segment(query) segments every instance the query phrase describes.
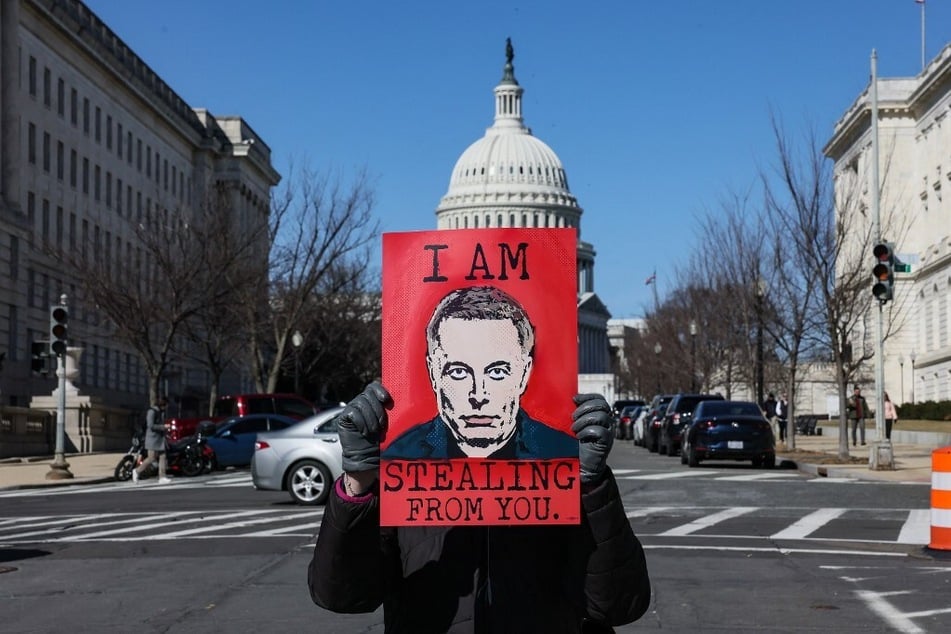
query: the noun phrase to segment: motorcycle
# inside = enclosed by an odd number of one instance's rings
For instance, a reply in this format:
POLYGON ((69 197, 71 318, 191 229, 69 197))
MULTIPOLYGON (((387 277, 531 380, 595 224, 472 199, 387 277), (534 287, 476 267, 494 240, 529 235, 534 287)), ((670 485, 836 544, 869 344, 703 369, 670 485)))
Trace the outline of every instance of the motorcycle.
MULTIPOLYGON (((166 454, 167 468, 168 473, 189 477, 193 477, 209 470, 209 466, 214 464, 214 453, 206 440, 207 433, 205 429, 201 429, 195 434, 167 444, 166 454)), ((132 471, 138 467, 147 458, 148 452, 144 447, 144 443, 140 435, 134 435, 129 449, 125 455, 121 458, 114 471, 114 478, 118 481, 126 481, 132 478, 132 471)), ((158 462, 154 460, 140 477, 149 477, 158 473, 158 462)))

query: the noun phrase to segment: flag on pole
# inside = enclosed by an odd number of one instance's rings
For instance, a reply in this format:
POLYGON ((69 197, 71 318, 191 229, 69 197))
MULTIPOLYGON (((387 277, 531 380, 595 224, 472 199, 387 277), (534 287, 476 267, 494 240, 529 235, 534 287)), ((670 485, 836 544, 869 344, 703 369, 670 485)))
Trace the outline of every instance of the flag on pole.
POLYGON ((653 273, 652 275, 648 277, 645 281, 645 285, 649 285, 653 284, 656 280, 656 273, 653 273))

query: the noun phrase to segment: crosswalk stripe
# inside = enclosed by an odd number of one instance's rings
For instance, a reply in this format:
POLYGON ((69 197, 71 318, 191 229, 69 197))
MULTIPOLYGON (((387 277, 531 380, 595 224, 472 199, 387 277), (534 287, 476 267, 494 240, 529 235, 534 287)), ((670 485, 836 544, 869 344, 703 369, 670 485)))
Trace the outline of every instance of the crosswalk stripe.
POLYGON ((299 534, 302 536, 313 537, 319 528, 319 522, 316 521, 308 524, 301 524, 274 529, 243 534, 242 537, 269 537, 283 535, 285 536, 290 533, 299 534), (301 533, 296 532, 301 530, 301 533))
MULTIPOLYGON (((82 535, 83 540, 95 537, 103 537, 139 531, 152 531, 161 527, 180 523, 176 517, 168 521, 157 522, 112 530, 89 534, 82 535)), ((256 515, 269 512, 265 510, 251 510, 231 513, 223 516, 219 515, 214 515, 202 516, 193 520, 197 522, 216 521, 230 517, 234 517, 256 515)))
POLYGON ((684 536, 714 525, 723 521, 735 518, 755 511, 759 507, 734 507, 702 517, 683 525, 671 529, 663 533, 660 533, 661 536, 684 536))
MULTIPOLYGON (((226 530, 236 528, 243 528, 249 526, 300 518, 304 513, 298 512, 291 514, 276 516, 270 516, 266 517, 214 525, 181 530, 172 532, 146 536, 141 539, 148 540, 159 540, 172 539, 181 537, 201 534, 219 530, 226 530)), ((239 513, 232 516, 240 515, 239 513)))
MULTIPOLYGON (((5 518, 0 525, 0 543, 34 543, 108 541, 119 542, 147 540, 283 537, 312 539, 324 514, 324 506, 293 511, 272 509, 221 511, 187 511, 171 513, 147 512, 141 513, 83 514, 64 516, 28 516, 17 518, 5 518)), ((642 537, 704 537, 696 533, 735 518, 755 513, 771 514, 772 510, 761 507, 683 507, 659 506, 637 507, 630 503, 625 513, 642 537), (660 533, 650 533, 650 524, 640 525, 649 516, 665 514, 675 521, 679 514, 688 516, 677 525, 660 533), (704 514, 694 519, 688 517, 704 514)), ((754 539, 812 540, 815 532, 851 510, 843 508, 824 508, 808 512, 788 526, 767 537, 759 535, 732 535, 754 539)), ((871 540, 884 543, 905 544, 928 544, 931 517, 928 509, 900 510, 894 509, 891 514, 904 513, 901 529, 896 529, 894 540, 871 540)), ((828 535, 824 539, 838 541, 854 541, 847 538, 828 535)))
POLYGON ((911 544, 926 544, 930 543, 931 522, 930 509, 916 509, 910 511, 908 516, 901 529, 898 537, 896 541, 900 543, 911 544))
POLYGON ((823 508, 815 511, 801 518, 786 528, 772 535, 770 539, 801 539, 806 537, 830 521, 842 515, 846 509, 823 508))

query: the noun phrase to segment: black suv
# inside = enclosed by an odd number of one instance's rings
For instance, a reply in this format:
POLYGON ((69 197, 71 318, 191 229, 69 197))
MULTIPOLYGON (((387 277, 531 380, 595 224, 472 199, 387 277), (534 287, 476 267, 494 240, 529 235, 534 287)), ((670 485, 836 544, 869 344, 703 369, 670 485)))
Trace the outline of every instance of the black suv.
POLYGON ((659 453, 674 456, 681 448, 683 433, 692 420, 694 408, 699 403, 705 400, 724 400, 720 394, 676 394, 668 406, 661 423, 659 433, 659 453))

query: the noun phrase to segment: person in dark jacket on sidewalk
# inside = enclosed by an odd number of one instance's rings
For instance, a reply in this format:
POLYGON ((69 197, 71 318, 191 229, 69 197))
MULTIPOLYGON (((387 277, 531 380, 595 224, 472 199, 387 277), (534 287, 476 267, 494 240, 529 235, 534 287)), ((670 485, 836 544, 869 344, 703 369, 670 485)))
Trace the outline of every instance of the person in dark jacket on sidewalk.
POLYGON ((633 532, 607 460, 614 439, 611 408, 601 395, 576 395, 572 429, 579 441, 582 521, 578 526, 524 526, 380 527, 378 487, 380 444, 392 398, 380 383, 372 383, 337 416, 345 474, 337 480, 326 507, 308 575, 311 597, 320 606, 338 613, 368 613, 383 605, 386 634, 471 633, 560 634, 613 632, 612 626, 633 622, 646 612, 651 599, 651 586, 643 548, 633 532))

